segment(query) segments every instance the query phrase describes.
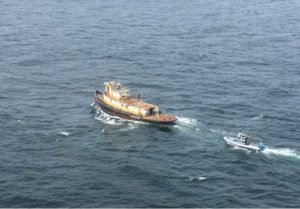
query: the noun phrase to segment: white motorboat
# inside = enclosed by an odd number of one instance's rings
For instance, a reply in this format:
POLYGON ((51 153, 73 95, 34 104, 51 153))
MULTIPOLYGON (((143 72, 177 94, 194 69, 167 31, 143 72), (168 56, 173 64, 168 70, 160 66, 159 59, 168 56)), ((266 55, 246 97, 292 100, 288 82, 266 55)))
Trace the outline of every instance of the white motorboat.
POLYGON ((245 133, 239 132, 236 138, 234 137, 229 137, 225 136, 224 139, 225 140, 227 144, 237 147, 243 148, 256 151, 262 151, 267 147, 261 142, 258 143, 252 142, 251 143, 252 137, 245 133))

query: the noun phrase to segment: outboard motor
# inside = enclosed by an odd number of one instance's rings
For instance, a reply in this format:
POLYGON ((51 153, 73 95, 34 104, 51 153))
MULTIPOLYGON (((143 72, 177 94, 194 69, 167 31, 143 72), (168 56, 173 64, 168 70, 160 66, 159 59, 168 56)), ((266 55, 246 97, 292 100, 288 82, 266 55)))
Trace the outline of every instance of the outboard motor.
POLYGON ((265 150, 266 146, 262 143, 261 142, 258 146, 260 150, 261 151, 265 150))

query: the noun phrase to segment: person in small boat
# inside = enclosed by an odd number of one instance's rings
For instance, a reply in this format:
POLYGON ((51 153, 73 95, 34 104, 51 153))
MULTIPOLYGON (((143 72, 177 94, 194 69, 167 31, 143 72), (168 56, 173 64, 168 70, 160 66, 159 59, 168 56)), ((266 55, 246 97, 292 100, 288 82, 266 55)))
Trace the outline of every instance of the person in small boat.
POLYGON ((251 137, 247 136, 245 138, 245 145, 250 145, 250 138, 251 137))

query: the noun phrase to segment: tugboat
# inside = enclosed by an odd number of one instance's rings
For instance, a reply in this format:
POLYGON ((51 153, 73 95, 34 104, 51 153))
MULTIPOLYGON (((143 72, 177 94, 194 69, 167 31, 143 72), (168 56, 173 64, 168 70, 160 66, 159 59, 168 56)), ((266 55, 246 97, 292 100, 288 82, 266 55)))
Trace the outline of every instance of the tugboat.
POLYGON ((113 116, 117 116, 124 119, 138 121, 160 124, 164 124, 169 125, 174 124, 176 120, 177 120, 175 116, 161 112, 159 107, 156 105, 144 102, 141 97, 135 98, 131 97, 129 90, 123 86, 120 82, 116 81, 109 81, 104 83, 104 92, 99 92, 101 91, 96 90, 94 95, 95 99, 95 103, 101 108, 101 110, 108 114, 113 116))
POLYGON ((266 147, 265 146, 262 142, 256 143, 251 143, 252 137, 246 133, 240 132, 239 132, 236 138, 230 137, 226 137, 225 135, 224 139, 227 143, 228 144, 237 147, 245 148, 251 150, 257 151, 261 151, 265 150, 266 147))

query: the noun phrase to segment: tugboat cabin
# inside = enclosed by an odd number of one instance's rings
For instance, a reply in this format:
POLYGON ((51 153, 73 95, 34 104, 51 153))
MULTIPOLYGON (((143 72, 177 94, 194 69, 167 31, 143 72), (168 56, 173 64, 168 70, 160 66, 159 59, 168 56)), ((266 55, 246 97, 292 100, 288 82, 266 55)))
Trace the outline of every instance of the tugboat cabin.
POLYGON ((159 115, 161 112, 158 106, 144 102, 141 98, 132 98, 128 89, 121 85, 121 83, 117 81, 110 81, 104 83, 104 88, 103 99, 105 103, 117 109, 122 111, 133 115, 139 117, 145 117, 155 115, 159 115))

